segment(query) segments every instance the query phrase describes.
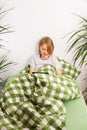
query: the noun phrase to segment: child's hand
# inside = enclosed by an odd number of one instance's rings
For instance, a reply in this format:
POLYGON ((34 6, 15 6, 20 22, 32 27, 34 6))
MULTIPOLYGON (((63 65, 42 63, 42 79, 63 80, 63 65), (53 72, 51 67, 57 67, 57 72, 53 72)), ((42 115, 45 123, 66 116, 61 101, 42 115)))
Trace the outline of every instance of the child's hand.
POLYGON ((57 77, 58 75, 59 77, 62 76, 62 71, 60 70, 56 70, 57 77))
POLYGON ((30 72, 28 72, 32 75, 33 72, 35 72, 35 70, 31 65, 30 67, 30 72))

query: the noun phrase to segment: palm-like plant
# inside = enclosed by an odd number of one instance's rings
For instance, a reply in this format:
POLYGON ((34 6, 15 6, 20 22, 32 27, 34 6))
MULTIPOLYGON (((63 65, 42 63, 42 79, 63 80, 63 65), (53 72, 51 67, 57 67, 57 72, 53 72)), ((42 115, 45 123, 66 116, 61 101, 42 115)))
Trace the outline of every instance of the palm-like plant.
MULTIPOLYGON (((2 73, 6 71, 7 71, 9 66, 15 64, 11 61, 9 61, 8 56, 8 52, 5 52, 5 54, 0 54, 0 86, 3 86, 5 81, 4 80, 2 77, 2 73)), ((1 22, 0 25, 0 36, 3 34, 7 33, 11 33, 13 31, 10 30, 10 26, 8 25, 1 25, 1 22)), ((4 16, 8 13, 8 11, 12 10, 12 8, 7 10, 3 10, 3 8, 5 4, 1 6, 0 9, 0 22, 4 16)), ((0 52, 2 52, 2 49, 6 48, 1 44, 3 40, 4 39, 0 38, 0 52)))
POLYGON ((87 63, 87 19, 86 19, 82 17, 81 17, 83 21, 82 20, 81 25, 79 29, 75 30, 68 40, 69 45, 68 48, 67 52, 72 51, 70 50, 74 49, 74 53, 73 60, 75 65, 77 61, 79 61, 79 65, 81 68, 84 64, 86 67, 87 63))
MULTIPOLYGON (((74 62, 74 66, 78 61, 78 65, 80 68, 84 66, 87 67, 87 19, 86 19, 82 17, 80 17, 82 20, 80 27, 81 28, 79 28, 73 32, 72 33, 70 36, 70 38, 68 40, 69 46, 68 44, 67 52, 69 52, 74 49, 73 54, 73 58, 72 59, 74 62)), ((87 93, 87 86, 86 88, 83 93, 87 93)), ((87 84, 87 77, 85 79, 87 84)), ((87 97, 87 94, 86 95, 87 97)))
MULTIPOLYGON (((9 65, 13 65, 13 62, 11 61, 9 61, 8 57, 8 53, 7 52, 4 54, 0 55, 0 74, 2 74, 2 73, 7 71, 9 69, 7 68, 11 66, 9 65)), ((1 75, 0 76, 0 86, 3 86, 5 82, 5 79, 4 81, 1 75)))

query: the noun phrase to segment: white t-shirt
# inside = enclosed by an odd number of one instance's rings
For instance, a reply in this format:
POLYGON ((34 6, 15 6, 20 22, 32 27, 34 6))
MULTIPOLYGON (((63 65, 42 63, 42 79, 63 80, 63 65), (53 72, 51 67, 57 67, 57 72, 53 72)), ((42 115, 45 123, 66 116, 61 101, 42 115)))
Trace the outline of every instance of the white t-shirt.
POLYGON ((41 67, 46 64, 51 64, 52 65, 57 69, 61 69, 61 64, 60 63, 55 56, 51 56, 47 59, 41 59, 39 55, 34 55, 36 56, 32 56, 29 61, 29 65, 35 68, 36 71, 41 67))

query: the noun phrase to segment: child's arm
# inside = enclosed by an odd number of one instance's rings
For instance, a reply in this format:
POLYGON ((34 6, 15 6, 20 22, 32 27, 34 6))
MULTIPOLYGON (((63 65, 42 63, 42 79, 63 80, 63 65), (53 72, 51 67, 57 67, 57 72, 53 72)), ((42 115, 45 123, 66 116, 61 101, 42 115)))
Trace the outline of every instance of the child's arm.
POLYGON ((30 74, 32 75, 33 72, 35 72, 35 67, 34 69, 31 65, 30 67, 30 74))

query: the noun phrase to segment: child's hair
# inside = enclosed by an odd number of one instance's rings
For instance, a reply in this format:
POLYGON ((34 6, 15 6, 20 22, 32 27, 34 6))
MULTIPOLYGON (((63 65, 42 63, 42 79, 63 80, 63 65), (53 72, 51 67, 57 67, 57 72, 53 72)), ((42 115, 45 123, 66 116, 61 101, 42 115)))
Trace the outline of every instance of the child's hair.
POLYGON ((48 45, 47 46, 47 51, 49 55, 53 55, 52 54, 54 50, 54 45, 52 39, 49 37, 46 36, 42 38, 39 42, 39 54, 40 52, 40 47, 44 44, 48 45))

